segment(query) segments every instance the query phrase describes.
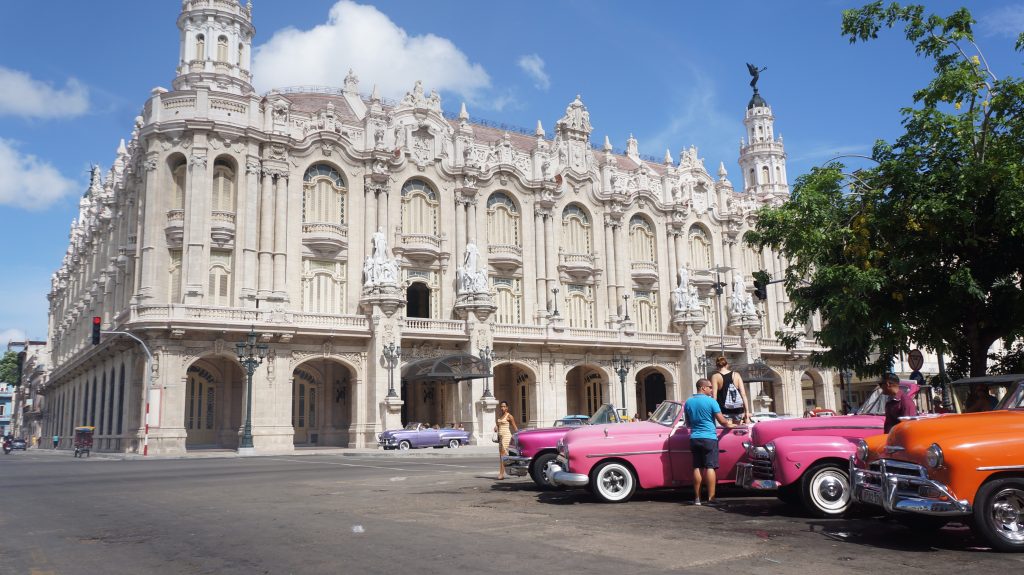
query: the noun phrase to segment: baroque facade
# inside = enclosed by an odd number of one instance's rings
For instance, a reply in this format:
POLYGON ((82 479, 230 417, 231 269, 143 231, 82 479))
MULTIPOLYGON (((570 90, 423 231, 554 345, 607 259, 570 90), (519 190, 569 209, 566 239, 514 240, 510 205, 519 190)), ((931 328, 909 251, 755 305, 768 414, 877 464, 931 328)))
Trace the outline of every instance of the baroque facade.
POLYGON ((148 402, 150 452, 173 453, 206 446, 237 447, 246 401, 246 378, 234 346, 253 329, 270 350, 252 379, 253 432, 256 450, 288 450, 297 445, 373 446, 376 433, 408 421, 464 424, 477 442, 489 437, 497 398, 507 400, 523 425, 545 425, 568 413, 591 413, 603 401, 643 414, 665 399, 686 399, 710 355, 724 352, 735 364, 767 364, 768 382, 751 384, 755 409, 802 413, 801 378, 811 378, 827 406, 835 406, 831 374, 807 367, 811 343, 787 352, 773 336, 787 308, 784 291, 771 284, 766 302, 754 301, 751 273, 762 268, 779 278, 786 262, 771 252, 756 253, 741 242, 759 207, 788 198, 784 147, 769 106, 756 92, 745 113, 739 157, 744 187, 735 191, 722 165, 712 177, 693 146, 657 162, 641 157, 632 135, 623 154, 593 144, 589 111, 578 95, 548 133, 540 121, 531 133, 496 128, 472 119, 463 105, 459 114, 444 114, 440 97, 417 81, 399 102, 361 95, 358 79, 351 71, 340 89, 287 88, 256 95, 251 85, 252 8, 232 0, 184 0, 178 22, 181 56, 171 90, 155 88, 105 176, 95 169, 50 294, 50 343, 53 369, 43 390, 48 412, 44 434, 68 436, 75 425, 95 424, 98 449, 140 451, 148 402), (457 381, 418 375, 429 359, 466 358, 474 366, 483 355, 494 376, 457 381), (91 316, 101 316, 105 331, 129 332, 145 341, 154 358, 148 394, 146 354, 134 340, 111 333, 97 347, 88 342, 91 316))

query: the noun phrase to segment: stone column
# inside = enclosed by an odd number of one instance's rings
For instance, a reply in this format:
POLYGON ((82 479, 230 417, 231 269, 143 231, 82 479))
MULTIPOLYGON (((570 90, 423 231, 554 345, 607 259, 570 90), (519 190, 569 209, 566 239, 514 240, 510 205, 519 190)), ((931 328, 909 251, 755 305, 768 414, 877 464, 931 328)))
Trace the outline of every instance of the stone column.
POLYGON ((389 193, 383 188, 379 188, 375 190, 375 198, 377 227, 383 228, 390 245, 392 244, 391 237, 392 230, 388 226, 389 193))
POLYGON ((675 287, 678 283, 679 279, 677 274, 681 266, 677 257, 676 244, 675 239, 677 235, 674 231, 669 231, 667 235, 668 265, 670 273, 670 288, 675 287))
POLYGON ((616 287, 618 260, 616 256, 615 249, 614 227, 610 220, 606 220, 604 228, 605 248, 606 255, 605 272, 605 280, 607 291, 607 303, 608 321, 612 323, 616 322, 619 316, 618 311, 618 303, 616 287))
POLYGON ((258 289, 257 298, 266 299, 270 294, 273 287, 273 213, 274 215, 272 172, 264 168, 260 193, 259 244, 259 251, 258 256, 259 262, 258 289))
POLYGON ((688 259, 687 254, 687 247, 684 243, 684 233, 680 232, 674 236, 675 250, 676 255, 675 270, 685 266, 688 259))
POLYGON ((236 209, 238 216, 238 223, 235 240, 236 244, 241 246, 242 262, 242 286, 240 292, 244 302, 250 298, 254 298, 257 294, 257 274, 259 213, 258 209, 259 203, 261 165, 258 157, 254 154, 255 150, 251 150, 246 163, 245 188, 239 187, 239 196, 237 200, 236 209))
MULTIPOLYGON (((544 225, 543 209, 534 203, 533 237, 534 247, 533 268, 535 272, 536 282, 536 301, 537 311, 536 318, 540 318, 546 314, 546 297, 547 292, 545 279, 546 267, 544 262, 545 254, 544 237, 543 233, 544 225)), ((528 263, 524 261, 524 266, 528 263)))
POLYGON ((201 142, 205 145, 205 139, 197 135, 190 159, 185 211, 184 234, 183 273, 185 279, 184 300, 186 304, 204 304, 204 296, 208 273, 208 259, 207 246, 209 238, 210 196, 211 185, 210 183, 207 150, 197 145, 201 142))
POLYGON ((462 261, 467 241, 466 202, 466 198, 460 193, 456 191, 455 200, 455 219, 456 251, 454 258, 456 263, 455 268, 457 269, 462 266, 462 261))
MULTIPOLYGON (((555 235, 553 214, 547 214, 545 220, 545 251, 547 286, 547 292, 556 287, 560 287, 559 298, 564 298, 564 289, 559 284, 559 276, 557 270, 557 255, 556 246, 557 240, 555 235)), ((564 306, 556 305, 560 310, 560 314, 565 314, 564 306)))
MULTIPOLYGON (((136 238, 141 247, 140 295, 144 298, 152 298, 156 296, 155 290, 157 286, 162 284, 159 275, 159 253, 164 243, 159 236, 166 224, 166 217, 160 210, 162 204, 159 200, 160 196, 158 181, 160 177, 159 164, 159 154, 151 151, 147 156, 145 164, 145 181, 143 201, 144 217, 143 237, 136 238)), ((127 287, 131 290, 132 286, 127 287)))
MULTIPOLYGON (((468 224, 467 228, 469 237, 478 247, 485 246, 486 242, 482 242, 478 236, 477 219, 477 197, 475 196, 468 199, 468 204, 467 208, 468 212, 468 224)), ((482 251, 480 255, 484 255, 482 251)))
MULTIPOLYGON (((620 248, 626 248, 627 244, 625 243, 623 225, 619 224, 614 227, 615 245, 616 245, 617 275, 616 279, 617 287, 617 302, 625 303, 622 297, 626 292, 629 262, 628 261, 628 249, 622 249, 620 254, 620 248)), ((623 309, 623 316, 627 315, 625 309, 623 309)))
POLYGON ((284 172, 276 178, 275 195, 276 205, 275 209, 273 271, 273 289, 275 298, 283 300, 287 299, 286 263, 288 231, 287 226, 287 218, 289 201, 289 180, 287 172, 284 172))

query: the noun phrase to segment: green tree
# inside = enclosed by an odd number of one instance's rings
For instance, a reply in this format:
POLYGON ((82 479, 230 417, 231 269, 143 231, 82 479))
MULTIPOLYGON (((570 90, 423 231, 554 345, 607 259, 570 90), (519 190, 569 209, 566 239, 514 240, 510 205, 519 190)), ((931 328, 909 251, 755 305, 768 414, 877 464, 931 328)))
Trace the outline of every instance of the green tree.
POLYGON ((15 385, 21 384, 18 379, 17 353, 12 351, 6 351, 0 360, 0 382, 9 383, 15 385))
MULTIPOLYGON (((894 142, 877 141, 871 153, 872 167, 850 173, 841 161, 819 166, 797 179, 790 202, 779 207, 762 209, 756 228, 745 237, 754 246, 771 246, 792 261, 783 281, 793 305, 785 320, 791 325, 807 323, 814 313, 821 313, 823 327, 816 337, 828 350, 813 357, 820 364, 854 369, 863 375, 884 371, 894 355, 914 343, 949 354, 972 375, 985 374, 989 346, 998 339, 1011 339, 1024 333, 1024 139, 1024 82, 1017 78, 995 76, 973 38, 971 13, 963 8, 946 17, 925 14, 923 7, 875 2, 858 9, 843 11, 842 32, 853 43, 874 39, 882 28, 901 26, 917 53, 934 61, 934 78, 914 94, 914 106, 902 109, 904 133, 894 142)), ((1024 46, 1024 33, 1015 46, 1019 53, 1024 46)), ((789 346, 796 338, 780 334, 789 346)))

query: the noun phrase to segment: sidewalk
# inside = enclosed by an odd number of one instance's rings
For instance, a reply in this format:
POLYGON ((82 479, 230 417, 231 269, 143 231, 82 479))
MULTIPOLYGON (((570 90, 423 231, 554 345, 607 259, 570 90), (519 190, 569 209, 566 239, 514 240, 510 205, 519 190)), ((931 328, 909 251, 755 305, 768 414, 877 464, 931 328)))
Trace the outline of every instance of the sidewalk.
MULTIPOLYGON (((146 456, 134 453, 121 453, 93 451, 90 457, 98 459, 115 460, 192 459, 217 458, 233 458, 329 455, 344 457, 410 458, 414 459, 435 458, 471 458, 492 457, 496 459, 498 454, 496 444, 464 446, 456 449, 440 448, 413 449, 406 451, 390 450, 386 451, 380 448, 307 447, 298 447, 288 451, 274 451, 258 452, 253 455, 239 455, 235 450, 216 448, 191 450, 184 454, 162 455, 153 454, 146 456)), ((71 457, 73 450, 67 449, 30 448, 25 453, 63 457, 71 457)))

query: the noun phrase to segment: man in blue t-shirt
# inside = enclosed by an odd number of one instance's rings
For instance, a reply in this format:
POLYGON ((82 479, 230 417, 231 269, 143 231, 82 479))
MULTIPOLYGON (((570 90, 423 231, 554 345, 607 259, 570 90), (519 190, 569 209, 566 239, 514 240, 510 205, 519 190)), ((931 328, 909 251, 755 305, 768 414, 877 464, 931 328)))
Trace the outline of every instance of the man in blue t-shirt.
POLYGON ((690 440, 694 474, 695 505, 701 505, 700 495, 702 483, 708 483, 708 504, 717 503, 715 496, 717 476, 715 471, 718 467, 718 437, 716 431, 715 421, 727 428, 732 428, 736 425, 723 416, 717 401, 713 398, 713 384, 706 378, 702 378, 696 383, 697 391, 684 405, 685 422, 690 431, 690 440))

